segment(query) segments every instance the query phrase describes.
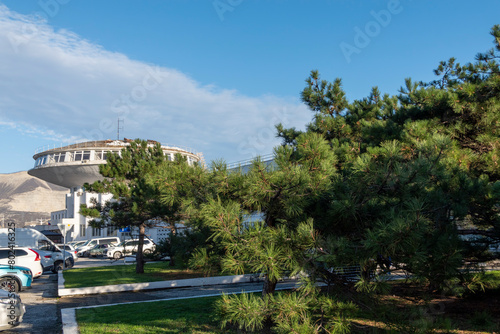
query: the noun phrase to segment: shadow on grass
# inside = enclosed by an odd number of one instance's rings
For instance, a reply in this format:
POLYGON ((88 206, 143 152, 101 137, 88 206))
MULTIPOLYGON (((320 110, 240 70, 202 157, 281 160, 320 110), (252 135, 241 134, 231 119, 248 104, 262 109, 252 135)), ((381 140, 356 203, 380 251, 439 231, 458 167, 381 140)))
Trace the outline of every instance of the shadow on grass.
POLYGON ((201 277, 203 277, 202 271, 195 271, 179 267, 171 267, 168 262, 158 262, 156 263, 147 263, 144 267, 144 274, 137 274, 135 271, 135 265, 122 265, 98 267, 82 268, 72 269, 64 272, 65 288, 72 288, 89 287, 107 285, 152 282, 157 281, 174 280, 201 277))
POLYGON ((84 334, 105 333, 233 333, 228 331, 224 331, 220 329, 218 323, 213 316, 213 307, 215 300, 220 297, 206 297, 200 298, 133 304, 129 304, 98 308, 81 309, 76 311, 77 319, 80 329, 80 333, 84 334))

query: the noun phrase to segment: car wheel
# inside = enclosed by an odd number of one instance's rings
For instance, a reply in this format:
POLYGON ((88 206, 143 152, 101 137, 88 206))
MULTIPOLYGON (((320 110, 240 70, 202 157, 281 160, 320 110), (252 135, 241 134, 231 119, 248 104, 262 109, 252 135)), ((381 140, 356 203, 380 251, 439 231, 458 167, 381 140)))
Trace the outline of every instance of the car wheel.
POLYGON ((122 253, 119 251, 118 251, 114 253, 113 256, 114 259, 120 259, 122 257, 122 253))
POLYGON ((20 285, 18 281, 15 278, 11 277, 4 277, 0 278, 0 288, 7 291, 12 292, 16 292, 16 293, 20 291, 20 285))
POLYGON ((144 255, 150 255, 152 253, 151 249, 145 249, 143 252, 144 255))
POLYGON ((66 268, 70 268, 73 267, 74 263, 72 260, 73 259, 66 259, 65 263, 66 267, 66 268))
POLYGON ((53 273, 57 273, 62 270, 63 270, 63 264, 62 262, 58 262, 54 264, 54 267, 52 271, 53 273))

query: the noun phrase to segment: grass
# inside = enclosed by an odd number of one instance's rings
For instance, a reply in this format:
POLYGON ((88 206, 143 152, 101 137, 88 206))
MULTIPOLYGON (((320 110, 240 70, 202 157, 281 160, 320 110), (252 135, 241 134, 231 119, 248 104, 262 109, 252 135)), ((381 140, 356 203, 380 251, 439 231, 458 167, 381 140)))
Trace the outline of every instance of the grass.
POLYGON ((70 270, 64 271, 65 287, 70 288, 91 287, 96 286, 122 284, 139 283, 158 281, 184 279, 202 277, 204 272, 175 267, 170 267, 168 262, 157 262, 155 263, 146 263, 144 267, 144 274, 136 274, 135 269, 135 264, 129 265, 123 265, 99 267, 81 268, 74 268, 70 270))
MULTIPOLYGON (((376 295, 372 303, 367 303, 370 309, 362 308, 351 320, 353 333, 454 333, 461 334, 484 333, 500 333, 500 271, 486 273, 496 283, 484 292, 477 293, 463 298, 441 295, 434 295, 425 290, 406 282, 392 282, 392 291, 387 294, 376 295)), ((223 331, 214 317, 214 302, 220 297, 206 297, 189 299, 121 305, 98 308, 77 310, 77 318, 81 333, 233 333, 229 331, 223 331)))
POLYGON ((133 304, 128 304, 98 308, 80 309, 76 311, 76 316, 81 334, 120 333, 134 333, 138 334, 149 333, 186 333, 190 334, 227 333, 232 332, 220 330, 218 323, 212 316, 213 304, 218 297, 204 297, 200 298, 133 304))
MULTIPOLYGON (((189 299, 155 302, 139 303, 77 310, 76 314, 81 334, 100 333, 188 333, 192 334, 225 333, 236 333, 233 331, 220 329, 218 321, 214 317, 214 303, 219 297, 202 297, 189 299)), ((408 296, 401 297, 388 295, 379 301, 372 312, 361 311, 349 321, 353 322, 352 333, 452 333, 462 334, 498 333, 499 327, 498 315, 493 314, 487 310, 470 313, 466 307, 462 309, 467 315, 454 311, 449 304, 442 304, 450 301, 442 296, 442 300, 429 300, 425 303, 415 302, 408 302, 408 296)))

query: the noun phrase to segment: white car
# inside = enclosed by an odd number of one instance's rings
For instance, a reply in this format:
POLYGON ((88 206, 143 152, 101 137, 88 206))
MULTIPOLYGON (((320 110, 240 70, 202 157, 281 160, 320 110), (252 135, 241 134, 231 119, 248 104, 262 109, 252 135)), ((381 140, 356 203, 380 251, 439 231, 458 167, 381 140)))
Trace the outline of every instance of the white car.
POLYGON ((16 326, 22 322, 25 311, 25 307, 20 298, 16 293, 10 292, 0 289, 0 331, 6 330, 16 326))
POLYGON ((65 244, 56 244, 57 247, 62 250, 64 249, 64 250, 72 255, 74 261, 76 261, 78 258, 76 249, 71 245, 69 244, 63 245, 65 244))
MULTIPOLYGON (((43 234, 41 232, 31 228, 15 228, 15 244, 19 247, 28 247, 40 254, 42 265, 44 270, 51 270, 55 273, 63 267, 63 259, 66 259, 66 267, 72 267, 74 263, 72 256, 67 251, 62 251, 49 239, 43 234)), ((13 236, 10 228, 0 228, 0 245, 6 245, 10 243, 13 236)))
POLYGON ((55 245, 49 245, 46 247, 40 248, 36 251, 39 252, 42 259, 42 265, 44 268, 44 270, 51 270, 54 274, 63 269, 63 267, 67 268, 71 268, 74 264, 74 260, 71 254, 67 251, 61 250, 55 245), (65 261, 65 265, 63 265, 63 261, 65 261))
MULTIPOLYGON (((107 257, 113 259, 118 259, 125 255, 129 255, 137 252, 139 241, 138 239, 129 239, 131 240, 126 240, 115 246, 108 248, 107 253, 107 257)), ((143 248, 143 254, 151 254, 155 249, 155 245, 152 241, 148 239, 144 239, 143 248)))
POLYGON ((121 242, 119 241, 121 240, 117 237, 108 237, 104 238, 96 238, 88 240, 87 242, 77 248, 77 255, 80 257, 88 257, 90 253, 89 253, 91 249, 92 249, 98 245, 103 246, 101 245, 112 246, 116 245, 121 242))
POLYGON ((33 274, 33 278, 37 278, 41 276, 43 272, 42 259, 40 253, 30 248, 26 247, 16 247, 12 249, 8 247, 2 247, 0 250, 0 264, 21 266, 29 268, 33 274))
POLYGON ((87 242, 89 241, 85 240, 82 240, 80 241, 76 241, 68 242, 67 245, 70 245, 76 249, 87 242))

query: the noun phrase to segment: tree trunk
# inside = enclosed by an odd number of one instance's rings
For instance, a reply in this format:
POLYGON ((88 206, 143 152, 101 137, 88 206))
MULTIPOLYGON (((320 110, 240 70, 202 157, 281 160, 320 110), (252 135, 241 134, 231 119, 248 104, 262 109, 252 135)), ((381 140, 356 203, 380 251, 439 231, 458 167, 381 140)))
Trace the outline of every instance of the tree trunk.
MULTIPOLYGON (((169 225, 170 232, 172 236, 176 236, 177 234, 177 229, 175 221, 172 223, 171 219, 169 218, 167 221, 169 225)), ((172 246, 171 246, 170 247, 170 251, 169 258, 170 256, 169 265, 169 266, 173 266, 172 267, 176 265, 175 252, 172 248, 172 246)), ((170 245, 171 245, 171 239, 170 240, 170 245)))
POLYGON ((136 273, 140 274, 144 273, 144 266, 143 247, 145 231, 145 225, 143 222, 139 227, 139 242, 136 257, 136 273))
POLYGON ((265 279, 262 292, 262 297, 264 297, 268 294, 273 294, 276 288, 277 282, 276 280, 270 280, 268 276, 266 276, 265 279))

